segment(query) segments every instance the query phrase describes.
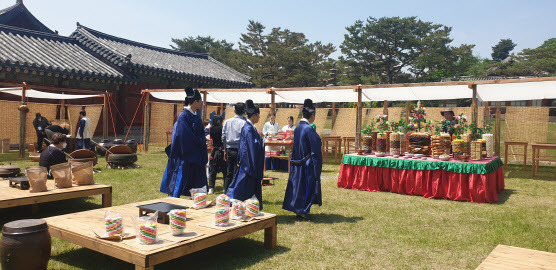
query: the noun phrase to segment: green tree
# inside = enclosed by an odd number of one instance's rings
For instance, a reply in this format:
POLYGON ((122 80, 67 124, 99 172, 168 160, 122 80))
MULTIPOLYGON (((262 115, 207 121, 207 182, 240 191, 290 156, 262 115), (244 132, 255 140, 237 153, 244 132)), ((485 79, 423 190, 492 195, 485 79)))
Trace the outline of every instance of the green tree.
POLYGON ((532 49, 525 49, 519 53, 514 57, 513 61, 499 62, 493 62, 488 70, 489 75, 516 76, 556 76, 556 38, 552 38, 547 40, 539 47, 532 49))
POLYGON ((499 62, 507 58, 512 50, 515 48, 516 44, 510 39, 501 39, 498 44, 493 47, 492 48, 493 51, 491 55, 493 60, 499 62))
POLYGON ((210 36, 202 37, 204 36, 198 36, 196 37, 190 36, 185 38, 180 39, 172 38, 171 42, 175 43, 170 45, 172 49, 178 50, 186 52, 201 53, 210 53, 212 49, 224 48, 227 52, 233 50, 233 43, 229 43, 225 40, 217 40, 210 36))
POLYGON ((449 37, 451 27, 425 22, 413 17, 402 18, 398 17, 385 17, 377 19, 370 16, 365 22, 359 20, 353 25, 346 27, 348 33, 344 35, 344 40, 340 47, 344 56, 339 59, 352 69, 362 79, 373 77, 379 78, 380 83, 389 83, 413 81, 436 80, 455 73, 463 73, 471 64, 472 56, 471 51, 474 45, 463 45, 459 47, 452 47, 448 44, 453 40, 449 37))
POLYGON ((278 28, 274 28, 268 33, 265 32, 266 27, 260 23, 250 20, 247 29, 247 33, 241 34, 239 49, 243 54, 241 71, 246 73, 253 78, 253 82, 259 87, 289 87, 318 86, 323 84, 323 80, 327 77, 326 71, 332 67, 333 60, 328 56, 336 50, 332 44, 324 44, 319 41, 312 43, 307 39, 303 33, 293 32, 287 29, 278 28))

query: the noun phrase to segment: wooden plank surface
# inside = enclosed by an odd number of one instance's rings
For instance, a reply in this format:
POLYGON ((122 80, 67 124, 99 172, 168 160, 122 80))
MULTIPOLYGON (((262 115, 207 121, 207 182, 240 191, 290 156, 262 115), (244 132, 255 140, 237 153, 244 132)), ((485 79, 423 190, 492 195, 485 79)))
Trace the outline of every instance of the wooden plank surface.
MULTIPOLYGON (((205 209, 198 210, 190 208, 187 211, 187 229, 204 234, 199 237, 171 244, 155 250, 142 250, 124 243, 107 241, 96 238, 93 230, 104 230, 104 215, 107 210, 121 214, 124 219, 124 231, 135 233, 131 216, 137 217, 140 211, 137 206, 161 201, 189 207, 193 204, 191 200, 180 199, 171 197, 164 198, 81 212, 45 218, 49 226, 50 235, 108 255, 133 264, 139 267, 148 267, 204 249, 259 230, 277 227, 276 215, 267 213, 259 219, 244 223, 239 227, 229 231, 223 231, 195 225, 215 220, 214 215, 205 209)), ((276 228, 269 231, 265 231, 265 248, 276 248, 276 228)), ((168 224, 158 224, 158 233, 169 232, 168 224)))
MULTIPOLYGON (((47 202, 97 195, 102 194, 111 194, 112 187, 107 185, 97 184, 92 185, 76 186, 60 189, 56 188, 53 180, 47 180, 47 191, 32 193, 28 190, 21 190, 9 187, 8 181, 0 181, 0 208, 7 208, 17 206, 28 205, 47 202)), ((108 203, 108 195, 106 201, 108 203)))
POLYGON ((522 248, 503 245, 498 245, 489 255, 476 269, 556 269, 556 253, 553 253, 522 248))

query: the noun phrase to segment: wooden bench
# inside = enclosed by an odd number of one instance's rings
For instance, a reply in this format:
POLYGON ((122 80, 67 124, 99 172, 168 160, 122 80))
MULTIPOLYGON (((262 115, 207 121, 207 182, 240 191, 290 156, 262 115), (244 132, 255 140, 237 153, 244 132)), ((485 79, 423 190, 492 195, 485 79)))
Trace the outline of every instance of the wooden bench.
POLYGON ((339 162, 339 155, 341 150, 342 138, 341 136, 330 136, 326 137, 322 137, 321 139, 322 145, 322 153, 324 157, 325 160, 327 161, 329 151, 333 151, 331 152, 335 154, 335 162, 339 162))
POLYGON ((98 195, 102 195, 102 203, 103 207, 110 207, 112 204, 112 186, 97 184, 91 185, 75 186, 68 188, 59 189, 55 187, 54 180, 47 180, 47 186, 48 190, 44 192, 40 192, 32 193, 28 190, 22 190, 15 188, 9 187, 9 181, 0 181, 0 209, 26 205, 31 205, 33 214, 38 214, 38 204, 48 202, 98 195))
POLYGON ((498 245, 480 265, 476 269, 484 270, 491 269, 495 270, 502 269, 556 269, 556 253, 547 252, 509 246, 503 245, 498 245))

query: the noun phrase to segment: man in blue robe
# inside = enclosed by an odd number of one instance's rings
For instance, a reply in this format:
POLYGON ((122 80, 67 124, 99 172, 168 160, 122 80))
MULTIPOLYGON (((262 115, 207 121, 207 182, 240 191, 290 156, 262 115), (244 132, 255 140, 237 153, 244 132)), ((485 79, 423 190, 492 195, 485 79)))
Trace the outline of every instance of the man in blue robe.
POLYGON ((299 217, 309 219, 308 215, 313 204, 322 205, 321 182, 320 177, 322 169, 322 163, 321 140, 319 136, 311 125, 315 118, 316 110, 311 99, 306 99, 302 110, 303 118, 294 131, 294 144, 292 150, 291 165, 290 172, 283 204, 283 209, 293 212, 299 217))
POLYGON ((260 209, 263 210, 262 197, 262 182, 264 166, 264 149, 263 140, 254 125, 260 120, 260 110, 254 105, 252 100, 247 100, 245 104, 245 108, 248 119, 242 128, 241 133, 238 155, 238 169, 234 178, 227 189, 226 193, 231 199, 235 199, 243 201, 252 198, 254 194, 260 203, 260 209))
POLYGON ((160 191, 174 197, 179 197, 183 195, 189 196, 191 188, 201 188, 207 185, 207 179, 205 166, 208 160, 206 141, 203 123, 198 112, 202 107, 201 94, 197 91, 188 86, 186 89, 186 97, 184 102, 185 108, 179 115, 176 122, 173 127, 172 140, 168 153, 168 162, 161 184, 160 191))

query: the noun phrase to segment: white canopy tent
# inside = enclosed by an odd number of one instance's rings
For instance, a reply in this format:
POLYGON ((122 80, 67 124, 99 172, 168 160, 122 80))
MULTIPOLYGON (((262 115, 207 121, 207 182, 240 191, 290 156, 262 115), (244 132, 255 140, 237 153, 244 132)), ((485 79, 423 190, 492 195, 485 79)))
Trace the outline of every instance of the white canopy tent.
POLYGON ((510 101, 525 100, 548 99, 552 99, 556 98, 556 81, 544 81, 540 82, 534 82, 512 83, 477 85, 478 98, 483 101, 510 101))
MULTIPOLYGON (((77 99, 88 98, 101 97, 105 96, 103 94, 91 95, 86 95, 64 94, 44 92, 30 89, 25 91, 25 96, 29 98, 50 99, 58 100, 67 99, 65 100, 72 99, 77 99)), ((23 88, 0 88, 0 92, 19 96, 23 96, 23 88)))
POLYGON ((428 100, 444 100, 457 99, 472 98, 472 90, 466 85, 440 85, 438 86, 418 86, 402 87, 370 88, 364 88, 362 89, 364 96, 373 101, 382 101, 386 100, 391 101, 428 100))

